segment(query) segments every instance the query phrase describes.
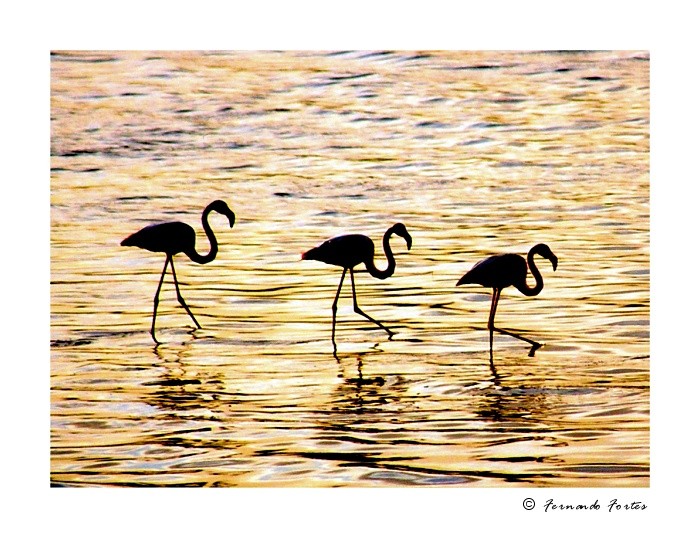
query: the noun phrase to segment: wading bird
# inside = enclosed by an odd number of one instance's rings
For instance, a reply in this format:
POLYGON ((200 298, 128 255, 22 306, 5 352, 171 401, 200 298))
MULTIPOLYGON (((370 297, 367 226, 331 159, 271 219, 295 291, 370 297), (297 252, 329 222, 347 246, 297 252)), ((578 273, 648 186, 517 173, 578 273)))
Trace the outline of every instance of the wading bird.
POLYGON ((185 309, 194 322, 197 328, 202 328, 190 310, 180 292, 173 261, 173 256, 179 253, 184 253, 193 261, 200 264, 205 264, 214 260, 218 252, 218 244, 215 236, 208 222, 208 217, 211 212, 215 211, 227 217, 232 228, 235 221, 235 215, 224 201, 218 200, 209 204, 204 210, 202 216, 202 224, 205 232, 210 242, 210 250, 208 254, 202 255, 195 250, 196 231, 190 226, 182 222, 169 222, 152 224, 129 236, 121 242, 121 246, 134 246, 154 252, 162 252, 166 254, 166 260, 154 298, 154 306, 151 329, 150 333, 155 343, 159 344, 155 334, 155 325, 160 291, 168 265, 171 266, 178 301, 185 309))
POLYGON ((522 256, 515 254, 501 254, 492 256, 479 262, 457 282, 457 286, 465 284, 476 284, 493 289, 491 307, 488 325, 490 333, 490 348, 491 354, 493 347, 493 331, 496 330, 527 342, 532 345, 530 356, 542 345, 539 343, 508 331, 494 327, 494 320, 497 306, 501 291, 505 288, 512 285, 526 296, 536 296, 541 292, 544 286, 542 277, 534 262, 534 254, 538 255, 549 260, 556 272, 558 260, 547 245, 540 243, 531 248, 527 256, 527 262, 522 256), (535 286, 531 288, 526 283, 528 266, 535 280, 535 286))
POLYGON ((362 262, 371 276, 383 280, 391 276, 394 272, 396 265, 389 241, 392 233, 404 238, 410 251, 412 243, 412 238, 403 224, 397 223, 388 229, 383 236, 383 247, 388 263, 386 270, 378 270, 374 262, 374 253, 375 249, 373 241, 365 235, 355 234, 339 236, 328 240, 302 255, 302 260, 315 260, 342 267, 343 271, 337 291, 332 306, 332 340, 335 351, 335 331, 337 304, 346 273, 349 269, 351 279, 353 298, 354 311, 376 324, 387 332, 390 338, 394 333, 388 329, 380 322, 374 319, 360 309, 357 302, 354 279, 354 267, 362 262))

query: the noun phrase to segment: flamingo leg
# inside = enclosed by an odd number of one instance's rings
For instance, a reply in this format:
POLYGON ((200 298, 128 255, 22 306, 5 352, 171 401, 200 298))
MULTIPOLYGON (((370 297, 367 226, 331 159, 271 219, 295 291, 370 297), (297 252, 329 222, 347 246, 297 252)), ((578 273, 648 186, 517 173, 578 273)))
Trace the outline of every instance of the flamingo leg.
POLYGON ((488 325, 490 336, 490 351, 492 354, 493 344, 493 340, 494 322, 497 305, 500 297, 501 289, 498 288, 494 288, 493 291, 491 307, 488 325))
POLYGON ((198 329, 201 329, 201 327, 192 313, 189 308, 180 292, 179 286, 176 275, 172 256, 169 256, 170 263, 174 279, 177 297, 178 301, 185 309, 195 324, 198 329))
POLYGON ((532 347, 529 353, 529 356, 534 356, 536 350, 543 346, 542 344, 530 339, 515 333, 504 329, 498 328, 493 329, 499 332, 524 341, 530 344, 532 347))
POLYGON ((500 297, 501 289, 494 288, 491 309, 488 326, 490 331, 490 351, 492 357, 493 337, 493 332, 494 330, 529 343, 532 347, 529 356, 534 356, 535 351, 540 348, 542 344, 507 330, 495 327, 494 322, 497 305, 500 297))
POLYGON ((352 268, 350 268, 350 272, 352 288, 353 297, 354 311, 369 320, 376 324, 383 329, 392 337, 394 333, 388 329, 381 323, 362 311, 359 307, 356 297, 355 285, 354 280, 354 273, 352 268))
POLYGON ((155 335, 155 324, 157 315, 157 311, 159 300, 159 295, 167 268, 170 261, 170 256, 167 254, 165 263, 160 279, 154 298, 154 307, 153 311, 151 331, 150 331, 152 338, 156 344, 160 344, 155 335))
POLYGON ((340 293, 347 270, 347 268, 344 268, 332 307, 332 339, 334 347, 334 352, 336 352, 335 337, 336 314, 337 310, 337 305, 339 298, 340 293))

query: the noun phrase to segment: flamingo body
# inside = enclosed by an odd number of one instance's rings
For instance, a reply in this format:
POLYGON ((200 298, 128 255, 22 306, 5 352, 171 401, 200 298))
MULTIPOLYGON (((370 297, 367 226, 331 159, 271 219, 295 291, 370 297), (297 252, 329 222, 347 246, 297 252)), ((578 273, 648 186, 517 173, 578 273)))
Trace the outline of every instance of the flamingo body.
POLYGON ((510 286, 521 285, 525 283, 527 274, 527 262, 521 255, 507 253, 509 254, 503 254, 495 255, 480 261, 460 279, 457 285, 470 284, 477 284, 489 288, 503 289, 510 286))
POLYGON ((167 222, 149 225, 129 236, 121 242, 121 246, 133 246, 154 252, 161 252, 171 255, 185 252, 194 248, 196 237, 195 230, 190 226, 182 222, 167 222))
POLYGON ((369 237, 359 234, 350 234, 336 237, 328 240, 316 247, 306 252, 302 255, 302 259, 307 260, 314 260, 348 269, 352 268, 366 261, 374 259, 374 243, 369 237))
POLYGON ((155 324, 159 299, 159 294, 169 263, 172 270, 178 301, 183 306, 194 322, 197 328, 201 328, 185 301, 180 292, 174 266, 173 257, 179 253, 184 253, 193 261, 200 264, 205 264, 214 260, 218 252, 218 242, 208 222, 209 215, 213 210, 229 218, 230 227, 234 227, 235 215, 224 201, 217 200, 207 205, 202 214, 202 224, 205 232, 210 242, 210 250, 208 254, 204 255, 198 253, 195 247, 196 235, 195 230, 187 224, 178 221, 153 224, 145 227, 124 239, 120 244, 124 246, 133 246, 154 252, 161 252, 166 254, 165 263, 154 299, 154 306, 151 330, 151 335, 154 341, 159 344, 155 334, 155 324))

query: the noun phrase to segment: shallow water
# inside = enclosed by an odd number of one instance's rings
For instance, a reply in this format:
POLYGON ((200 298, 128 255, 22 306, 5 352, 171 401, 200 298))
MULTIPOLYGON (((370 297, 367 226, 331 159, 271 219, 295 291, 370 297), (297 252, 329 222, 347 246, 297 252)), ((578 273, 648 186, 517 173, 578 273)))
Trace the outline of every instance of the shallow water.
POLYGON ((643 52, 573 53, 414 52, 56 52, 51 57, 51 477, 53 485, 392 486, 649 486, 649 55, 643 52), (179 219, 196 227, 199 252, 209 251, 200 220, 203 207, 218 198, 226 200, 238 218, 232 229, 218 213, 209 218, 220 244, 216 261, 199 266, 180 254, 174 259, 182 292, 203 329, 197 331, 177 301, 171 275, 163 285, 157 323, 158 347, 149 335, 154 295, 165 256, 119 245, 122 239, 150 222, 179 219), (404 222, 414 240, 409 252, 402 238, 391 239, 398 266, 393 277, 380 282, 363 270, 355 274, 360 308, 395 331, 394 338, 353 312, 349 277, 340 297, 335 356, 331 339, 331 306, 342 270, 319 262, 301 260, 299 255, 332 235, 365 232, 375 240, 382 269, 381 236, 393 222, 404 222), (522 254, 539 241, 548 244, 560 260, 555 273, 547 260, 537 259, 546 285, 538 297, 524 297, 511 287, 503 291, 495 323, 545 344, 530 357, 527 343, 496 333, 491 361, 487 325, 491 290, 454 284, 477 260, 504 250, 522 254))

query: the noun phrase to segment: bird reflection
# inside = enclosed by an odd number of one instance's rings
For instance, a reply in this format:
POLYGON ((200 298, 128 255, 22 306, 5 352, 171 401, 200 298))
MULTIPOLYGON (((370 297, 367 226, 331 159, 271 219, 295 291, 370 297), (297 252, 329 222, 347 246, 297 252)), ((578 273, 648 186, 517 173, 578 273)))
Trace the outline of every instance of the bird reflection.
POLYGON ((154 352, 163 371, 162 375, 156 380, 144 383, 144 386, 155 388, 143 395, 145 402, 161 409, 178 412, 208 408, 212 411, 221 409, 221 401, 225 395, 225 381, 219 375, 214 376, 207 370, 193 374, 189 373, 182 361, 184 355, 190 350, 188 346, 174 351, 156 345, 154 352))
POLYGON ((355 234, 339 236, 328 240, 316 247, 302 254, 302 260, 315 260, 342 267, 343 271, 337 291, 332 306, 332 339, 334 351, 336 351, 335 332, 337 305, 346 272, 350 271, 353 299, 354 311, 380 327, 388 333, 390 339, 394 334, 390 329, 361 310, 357 302, 353 268, 363 262, 367 270, 373 277, 383 280, 393 275, 396 265, 392 250, 389 242, 391 235, 395 234, 404 238, 410 251, 412 243, 412 238, 402 223, 397 223, 388 229, 383 236, 383 247, 388 263, 387 268, 383 270, 378 270, 374 262, 374 255, 375 247, 373 241, 365 235, 355 234))
POLYGON ((497 306, 501 292, 506 287, 513 286, 526 296, 537 296, 542 290, 544 285, 542 276, 534 262, 534 255, 536 254, 549 260, 556 272, 558 259, 547 245, 540 243, 531 248, 527 256, 527 262, 522 256, 515 254, 501 254, 492 256, 479 262, 457 282, 457 286, 465 284, 476 284, 493 289, 491 307, 488 324, 490 335, 490 354, 493 355, 493 334, 494 330, 527 342, 532 346, 528 356, 534 356, 536 350, 540 348, 542 344, 518 334, 494 326, 494 320, 497 306), (535 286, 531 288, 526 284, 528 266, 535 280, 535 286))
POLYGON ((491 372, 493 385, 497 389, 501 389, 501 378, 496 369, 493 358, 493 354, 491 352, 490 357, 489 364, 491 372))
POLYGON ((406 381, 401 375, 373 375, 367 376, 363 369, 365 360, 369 360, 372 355, 376 355, 376 351, 337 357, 339 372, 338 376, 343 382, 337 386, 332 400, 336 411, 342 412, 342 418, 338 417, 339 422, 354 423, 358 416, 367 413, 382 413, 387 411, 386 406, 400 401, 407 387, 406 381))
POLYGON ((362 357, 360 354, 357 358, 357 377, 349 377, 344 373, 340 359, 336 356, 336 358, 341 366, 341 372, 339 373, 339 377, 349 384, 353 384, 358 388, 364 385, 368 385, 383 386, 386 381, 384 377, 380 376, 376 376, 367 378, 363 376, 362 370, 363 364, 362 357))
MULTIPOLYGON (((545 390, 541 387, 521 384, 511 375, 504 375, 499 373, 494 363, 492 354, 489 361, 489 367, 491 374, 489 387, 475 394, 469 402, 469 407, 477 417, 496 423, 508 423, 513 421, 532 420, 536 421, 545 420, 552 405, 549 401, 545 390)), ((522 424, 518 427, 523 428, 522 424)))
POLYGON ((210 242, 210 250, 208 254, 204 255, 199 254, 195 248, 196 233, 192 227, 182 222, 171 222, 152 224, 129 236, 121 242, 121 246, 134 246, 154 252, 162 252, 166 254, 166 260, 154 298, 154 306, 150 333, 156 345, 160 344, 155 335, 155 327, 160 290, 169 264, 170 265, 175 285, 178 302, 183 306, 195 324, 197 329, 202 328, 191 311, 180 291, 172 257, 181 252, 185 254, 193 261, 200 264, 205 264, 214 260, 218 252, 218 242, 208 222, 208 217, 211 212, 215 211, 229 218, 230 227, 234 227, 235 215, 224 201, 216 200, 208 205, 204 210, 202 216, 202 224, 205 232, 210 242))

